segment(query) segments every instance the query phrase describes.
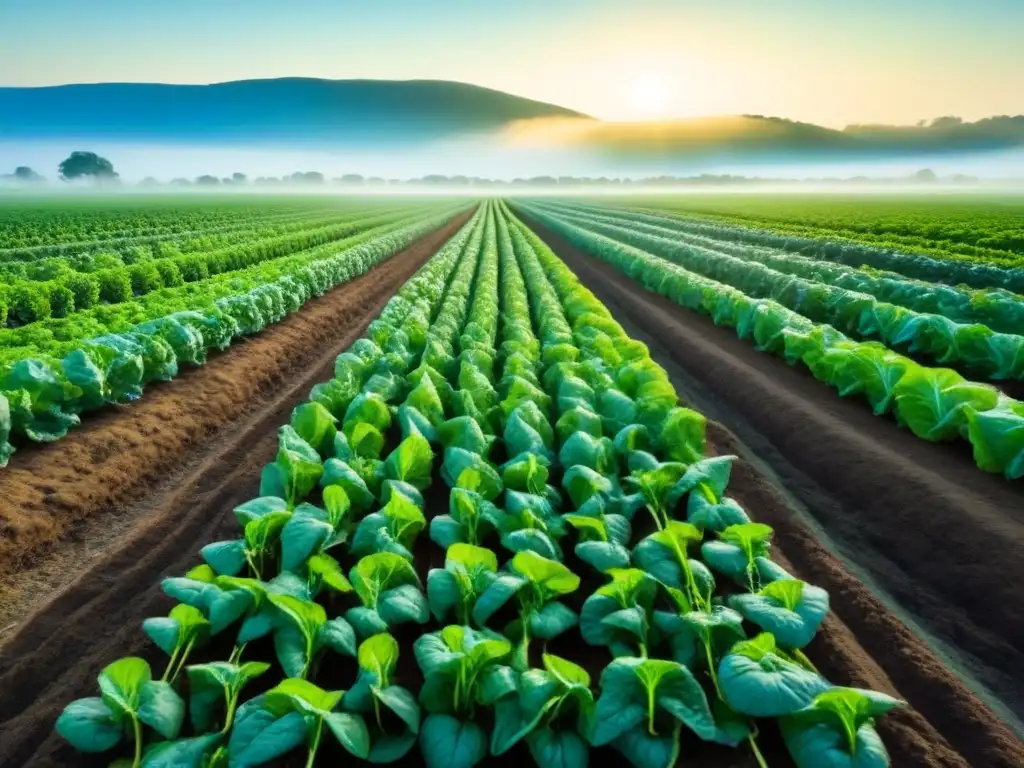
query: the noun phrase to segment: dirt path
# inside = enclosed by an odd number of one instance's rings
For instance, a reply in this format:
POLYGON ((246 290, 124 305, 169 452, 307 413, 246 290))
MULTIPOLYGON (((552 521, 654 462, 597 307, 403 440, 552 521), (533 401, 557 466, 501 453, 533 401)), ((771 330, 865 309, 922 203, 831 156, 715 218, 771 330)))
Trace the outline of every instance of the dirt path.
MULTIPOLYGON (((1024 573, 1024 494, 1018 486, 976 470, 968 454, 923 442, 886 419, 875 418, 864 404, 839 398, 832 390, 776 358, 760 353, 727 329, 643 289, 609 265, 573 249, 565 240, 537 225, 536 230, 611 310, 630 334, 648 343, 655 358, 669 370, 679 391, 720 424, 711 428, 717 450, 741 454, 760 466, 741 464, 730 489, 757 518, 775 526, 778 545, 798 573, 832 593, 835 619, 817 647, 825 647, 837 678, 895 690, 916 709, 893 720, 886 730, 898 731, 899 765, 946 738, 971 766, 1024 766, 1024 744, 878 596, 886 595, 956 656, 950 662, 991 692, 988 698, 1010 721, 1024 713, 1024 600, 1010 575, 1024 573)), ((920 765, 952 765, 935 753, 920 765)))
MULTIPOLYGON (((348 284, 339 286, 275 326, 216 355, 203 367, 186 369, 172 382, 151 386, 139 402, 90 415, 83 426, 55 445, 30 446, 18 452, 0 476, 0 633, 26 611, 26 603, 68 582, 137 521, 124 504, 151 492, 154 483, 172 481, 215 449, 223 432, 230 439, 281 401, 292 405, 299 395, 304 399, 313 385, 331 376, 334 358, 357 337, 397 288, 469 217, 467 213, 348 284)), ((271 423, 272 431, 287 421, 287 417, 271 423)))

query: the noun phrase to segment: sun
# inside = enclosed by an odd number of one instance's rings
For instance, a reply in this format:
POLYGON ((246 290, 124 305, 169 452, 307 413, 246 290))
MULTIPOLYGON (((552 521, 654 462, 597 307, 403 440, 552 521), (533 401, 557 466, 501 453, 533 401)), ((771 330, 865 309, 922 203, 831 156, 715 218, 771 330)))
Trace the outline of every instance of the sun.
POLYGON ((632 117, 636 119, 652 119, 666 117, 670 106, 673 94, 671 86, 665 77, 655 72, 644 72, 634 76, 627 82, 628 94, 627 102, 632 117))

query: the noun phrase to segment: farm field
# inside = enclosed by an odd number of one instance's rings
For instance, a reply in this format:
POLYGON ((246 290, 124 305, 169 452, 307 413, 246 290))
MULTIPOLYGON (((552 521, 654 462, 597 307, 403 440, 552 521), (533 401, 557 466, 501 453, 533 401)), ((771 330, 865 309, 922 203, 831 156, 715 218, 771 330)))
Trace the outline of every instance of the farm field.
POLYGON ((752 201, 624 200, 257 198, 143 201, 114 205, 3 203, 0 227, 0 565, 0 766, 304 766, 365 762, 456 768, 484 765, 785 766, 1018 766, 1024 763, 1024 602, 1011 574, 1024 573, 1024 278, 1017 212, 977 213, 965 202, 947 215, 911 205, 895 215, 843 200, 833 214, 752 201), (976 214, 981 238, 957 237, 976 214))

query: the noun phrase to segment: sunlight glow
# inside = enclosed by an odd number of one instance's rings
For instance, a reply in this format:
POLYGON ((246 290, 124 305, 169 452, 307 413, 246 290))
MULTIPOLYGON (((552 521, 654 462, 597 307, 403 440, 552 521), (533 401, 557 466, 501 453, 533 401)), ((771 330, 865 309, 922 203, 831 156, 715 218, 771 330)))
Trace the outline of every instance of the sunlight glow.
POLYGON ((655 72, 644 72, 633 77, 628 84, 628 103, 631 119, 653 119, 667 117, 673 94, 672 89, 665 77, 655 72))

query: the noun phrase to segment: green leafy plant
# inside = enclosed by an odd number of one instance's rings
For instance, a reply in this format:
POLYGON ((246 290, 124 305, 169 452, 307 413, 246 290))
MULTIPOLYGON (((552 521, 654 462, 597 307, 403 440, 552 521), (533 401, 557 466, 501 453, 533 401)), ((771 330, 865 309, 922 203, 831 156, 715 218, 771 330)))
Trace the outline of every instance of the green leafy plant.
POLYGON ((185 711, 185 703, 167 681, 153 681, 149 664, 137 657, 125 657, 110 664, 100 673, 98 680, 101 696, 77 699, 66 706, 56 723, 57 732, 77 749, 84 752, 104 752, 115 748, 128 733, 134 744, 134 757, 130 765, 134 768, 142 766, 143 728, 147 725, 167 740, 176 738, 180 730, 185 711))
POLYGON ((411 550, 418 535, 427 525, 422 511, 413 500, 400 492, 392 493, 386 505, 378 512, 368 515, 361 520, 355 531, 350 548, 351 555, 359 556, 382 552, 392 552, 411 560, 413 556, 411 550))
POLYGON ((793 650, 804 648, 813 638, 829 610, 829 597, 826 591, 795 579, 779 579, 768 584, 755 594, 731 595, 728 600, 730 606, 763 630, 772 634, 780 646, 793 650))
POLYGON ((780 724, 787 747, 798 768, 808 768, 825 764, 839 768, 888 768, 890 761, 886 750, 874 726, 875 720, 895 708, 903 706, 904 702, 881 693, 851 688, 834 687, 820 693, 805 707, 783 718, 780 724))
POLYGON ((223 706, 224 710, 223 723, 220 733, 227 734, 231 728, 240 693, 247 682, 263 674, 270 668, 269 664, 258 662, 250 662, 243 664, 234 664, 227 662, 214 662, 204 664, 192 665, 187 668, 189 683, 189 713, 191 721, 197 732, 206 732, 216 723, 216 710, 223 706))
POLYGON ((304 744, 307 748, 306 768, 312 768, 321 742, 325 726, 348 752, 358 758, 367 759, 370 748, 370 735, 365 722, 359 714, 336 711, 345 691, 326 691, 303 679, 288 678, 261 696, 247 702, 240 707, 228 743, 228 757, 230 765, 247 766, 261 765, 304 744))
POLYGON ((638 768, 671 768, 678 753, 681 726, 687 727, 705 741, 718 741, 724 738, 716 723, 703 689, 684 665, 671 661, 625 657, 616 659, 603 671, 601 679, 601 695, 596 703, 592 741, 595 746, 611 744, 638 768))
POLYGON ((478 597, 473 607, 472 616, 475 622, 482 626, 514 596, 518 601, 518 619, 505 630, 518 641, 515 661, 518 668, 527 669, 529 642, 532 636, 547 641, 578 625, 579 616, 557 599, 573 592, 580 586, 580 578, 574 574, 562 563, 545 558, 531 551, 523 551, 513 556, 507 572, 499 574, 478 597))
POLYGON ((702 553, 705 560, 711 568, 745 585, 750 592, 757 592, 761 578, 761 560, 767 560, 773 528, 760 523, 744 523, 727 527, 719 535, 721 541, 705 542, 702 546, 702 553))
POLYGON ((381 552, 361 558, 349 573, 349 578, 361 602, 360 606, 349 609, 345 615, 361 639, 387 631, 391 627, 405 622, 427 623, 430 613, 429 605, 422 591, 420 580, 409 560, 394 552, 381 552))
POLYGON ((207 640, 210 634, 210 623, 199 609, 191 605, 178 604, 170 611, 168 616, 148 618, 143 621, 143 630, 158 647, 168 655, 169 659, 161 680, 173 684, 193 649, 202 646, 207 640))
POLYGON ((775 638, 770 633, 762 633, 755 638, 736 643, 722 659, 718 668, 718 683, 724 700, 734 711, 754 717, 781 717, 792 713, 810 704, 814 697, 831 686, 822 677, 795 662, 776 646, 775 638))
POLYGON ((358 651, 359 674, 352 688, 347 691, 342 701, 343 709, 373 716, 371 738, 372 743, 368 758, 371 763, 378 764, 394 762, 405 756, 416 744, 420 730, 421 712, 416 698, 405 688, 394 683, 394 677, 399 655, 398 642, 390 634, 377 634, 361 642, 358 651), (394 716, 386 719, 385 712, 394 716))
POLYGON ((458 542, 480 545, 492 531, 496 530, 503 516, 502 512, 491 502, 475 491, 479 475, 475 470, 466 469, 460 478, 458 487, 452 488, 449 497, 449 514, 435 516, 430 520, 429 535, 434 543, 446 549, 458 542))
POLYGON ((591 645, 609 647, 615 656, 628 656, 639 650, 640 656, 646 656, 648 652, 653 607, 657 594, 658 583, 649 575, 640 569, 628 568, 624 569, 609 569, 606 573, 612 580, 599 588, 585 600, 580 613, 580 631, 584 641, 591 645))
POLYGON ((503 754, 524 738, 539 768, 584 768, 588 764, 589 748, 586 740, 589 736, 594 709, 594 698, 589 675, 579 666, 560 657, 544 653, 542 657, 544 669, 529 669, 519 678, 518 697, 507 697, 496 704, 495 725, 491 740, 491 753, 496 756, 503 754))
POLYGON ((324 608, 316 603, 289 595, 270 594, 269 599, 279 613, 274 639, 275 650, 280 664, 288 676, 294 678, 304 678, 311 673, 322 650, 329 649, 341 654, 356 656, 356 635, 351 625, 344 618, 338 617, 328 620, 324 608))
POLYGON ((448 621, 450 613, 461 625, 470 625, 472 617, 473 607, 478 599, 498 576, 498 559, 491 550, 465 543, 454 543, 447 549, 444 569, 430 569, 427 579, 427 598, 433 615, 440 621, 448 621))
POLYGON ((420 728, 420 748, 427 768, 472 768, 487 755, 488 738, 481 726, 473 721, 478 707, 492 707, 506 697, 513 697, 517 691, 517 675, 506 663, 513 650, 509 641, 493 633, 450 624, 438 632, 423 635, 413 644, 416 658, 425 679, 418 699, 428 713, 420 728))

